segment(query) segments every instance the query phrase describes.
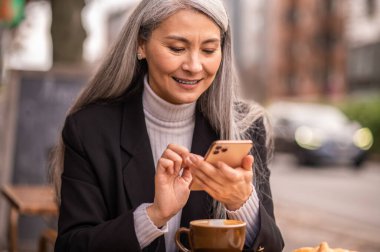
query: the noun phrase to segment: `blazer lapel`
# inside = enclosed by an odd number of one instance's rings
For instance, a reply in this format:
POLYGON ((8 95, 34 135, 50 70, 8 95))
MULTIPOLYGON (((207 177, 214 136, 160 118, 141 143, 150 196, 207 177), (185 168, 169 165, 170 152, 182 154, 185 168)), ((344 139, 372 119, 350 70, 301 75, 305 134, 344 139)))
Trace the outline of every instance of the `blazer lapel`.
POLYGON ((121 129, 121 148, 126 151, 128 155, 124 155, 123 166, 123 176, 125 191, 129 198, 132 208, 135 208, 145 202, 153 202, 154 196, 154 183, 155 167, 154 163, 149 139, 145 123, 142 101, 142 90, 132 94, 127 98, 124 107, 123 119, 121 129))
MULTIPOLYGON (((202 191, 191 191, 189 199, 182 211, 181 226, 184 227, 188 227, 190 220, 211 218, 211 209, 212 199, 206 192, 202 191)), ((203 156, 205 155, 210 145, 213 141, 218 139, 218 136, 204 117, 201 112, 197 108, 196 114, 196 118, 194 131, 193 136, 191 151, 193 153, 203 156)))

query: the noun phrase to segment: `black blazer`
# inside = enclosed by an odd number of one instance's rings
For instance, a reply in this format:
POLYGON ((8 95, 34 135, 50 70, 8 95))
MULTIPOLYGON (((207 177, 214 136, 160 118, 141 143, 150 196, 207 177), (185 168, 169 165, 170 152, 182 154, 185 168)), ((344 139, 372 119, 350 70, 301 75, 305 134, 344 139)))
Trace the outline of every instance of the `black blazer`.
MULTIPOLYGON (((93 104, 67 117, 62 134, 65 146, 64 169, 62 176, 61 201, 58 230, 58 236, 55 247, 55 251, 92 251, 113 251, 141 251, 134 229, 133 211, 142 203, 153 202, 154 196, 154 185, 155 165, 146 128, 142 104, 142 94, 141 89, 136 92, 131 92, 119 102, 111 104, 93 104)), ((249 250, 258 251, 277 252, 282 251, 283 241, 279 230, 275 223, 269 183, 263 187, 262 199, 260 203, 260 214, 261 228, 253 247, 249 250)), ((201 191, 191 192, 189 199, 182 212, 181 226, 188 226, 191 220, 198 219, 211 218, 211 197, 206 193, 201 191)), ((218 136, 201 113, 197 111, 191 152, 204 156, 212 140, 218 140, 218 136)), ((164 237, 162 235, 142 251, 165 251, 164 237)), ((253 140, 256 145, 265 145, 265 136, 253 140)), ((261 159, 266 160, 265 151, 261 153, 261 159)), ((259 128, 263 129, 262 122, 259 128)), ((263 134, 252 134, 259 136, 263 134)))

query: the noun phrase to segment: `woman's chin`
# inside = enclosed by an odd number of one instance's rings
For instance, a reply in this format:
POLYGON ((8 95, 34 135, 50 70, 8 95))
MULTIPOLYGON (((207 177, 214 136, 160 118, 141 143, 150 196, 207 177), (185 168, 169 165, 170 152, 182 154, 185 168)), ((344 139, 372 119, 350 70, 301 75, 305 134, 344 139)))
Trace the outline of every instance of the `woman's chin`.
POLYGON ((178 96, 180 97, 176 97, 176 98, 171 100, 170 102, 169 100, 170 103, 179 105, 182 104, 189 104, 194 102, 200 97, 196 96, 178 96))

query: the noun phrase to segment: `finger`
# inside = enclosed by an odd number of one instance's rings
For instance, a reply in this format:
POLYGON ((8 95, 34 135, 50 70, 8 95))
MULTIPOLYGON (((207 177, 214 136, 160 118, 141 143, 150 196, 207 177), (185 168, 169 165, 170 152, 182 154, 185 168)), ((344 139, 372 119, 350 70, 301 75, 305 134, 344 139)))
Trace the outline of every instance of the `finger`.
MULTIPOLYGON (((218 200, 221 198, 217 195, 219 195, 220 191, 218 188, 214 188, 209 184, 208 183, 206 184, 205 182, 198 179, 196 179, 197 187, 206 192, 214 199, 218 200)), ((193 179, 194 181, 194 176, 193 179)))
POLYGON ((204 184, 213 188, 223 186, 223 181, 224 181, 220 176, 220 174, 217 168, 216 168, 212 165, 206 162, 202 161, 201 161, 199 166, 192 168, 193 177, 197 178, 200 181, 204 184))
POLYGON ((248 155, 244 157, 242 161, 241 166, 243 169, 251 171, 252 169, 253 164, 254 160, 254 159, 252 155, 248 155))
POLYGON ((222 183, 225 184, 232 182, 236 182, 242 179, 242 169, 237 168, 233 168, 223 162, 218 162, 217 165, 217 169, 220 175, 220 180, 222 180, 222 183))
POLYGON ((162 156, 163 158, 171 160, 174 162, 174 172, 177 173, 179 172, 182 166, 183 160, 183 158, 178 154, 172 150, 171 149, 167 149, 163 152, 162 156))
POLYGON ((171 175, 175 174, 174 173, 174 162, 172 160, 161 157, 158 161, 157 170, 156 172, 159 174, 167 173, 171 175))
POLYGON ((207 190, 205 191, 211 190, 216 191, 220 191, 220 187, 221 188, 224 186, 221 184, 217 183, 217 182, 212 180, 205 176, 203 176, 199 174, 193 174, 193 179, 196 180, 199 185, 201 185, 202 189, 207 190))
POLYGON ((204 161, 204 157, 194 154, 190 154, 188 158, 186 158, 184 162, 186 167, 189 167, 193 175, 193 180, 196 176, 203 180, 202 184, 203 183, 213 187, 220 186, 223 184, 223 180, 220 178, 219 173, 215 167, 209 163, 204 161))
POLYGON ((191 168, 195 168, 199 166, 201 161, 204 159, 200 156, 195 154, 190 153, 184 160, 184 166, 191 168))
POLYGON ((167 147, 167 149, 169 149, 173 151, 179 155, 183 158, 187 157, 188 156, 190 152, 189 151, 186 147, 180 145, 174 144, 169 144, 167 147))

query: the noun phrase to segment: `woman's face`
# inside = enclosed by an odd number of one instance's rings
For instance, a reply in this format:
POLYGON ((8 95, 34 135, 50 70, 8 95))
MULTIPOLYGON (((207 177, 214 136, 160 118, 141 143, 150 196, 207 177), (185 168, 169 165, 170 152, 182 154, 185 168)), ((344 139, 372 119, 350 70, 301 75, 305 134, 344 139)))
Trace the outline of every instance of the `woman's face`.
POLYGON ((138 50, 146 60, 148 65, 148 80, 151 87, 156 94, 168 102, 175 104, 181 104, 194 102, 199 98, 202 93, 206 91, 214 79, 221 62, 221 37, 219 27, 209 18, 205 15, 192 10, 181 10, 172 15, 161 23, 152 33, 149 39, 140 43, 138 50))

